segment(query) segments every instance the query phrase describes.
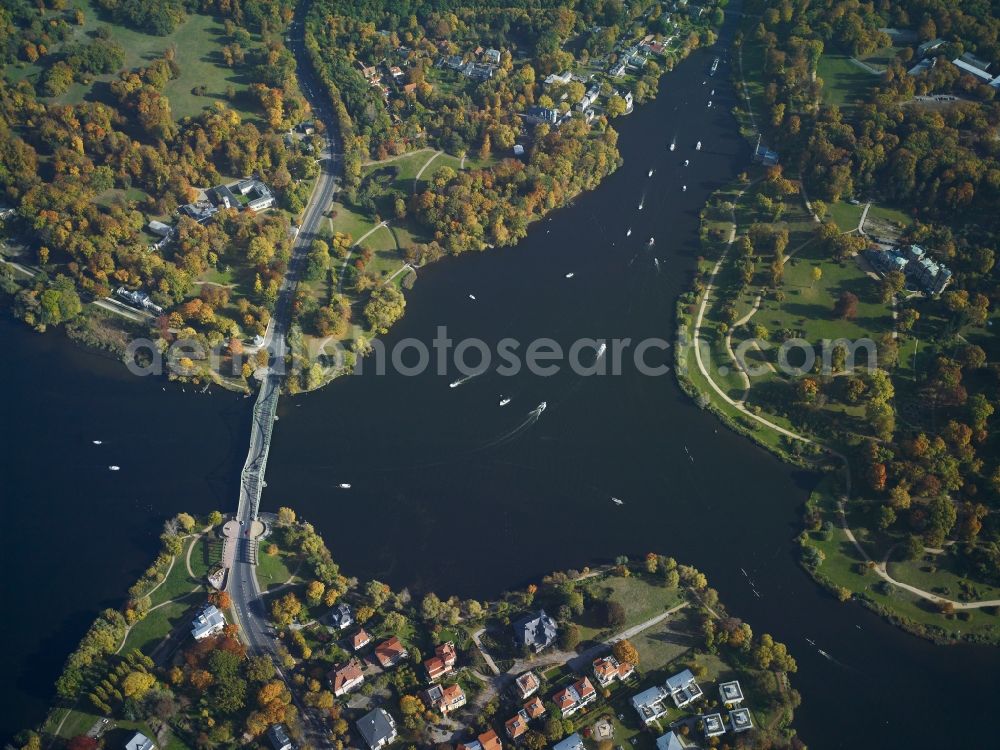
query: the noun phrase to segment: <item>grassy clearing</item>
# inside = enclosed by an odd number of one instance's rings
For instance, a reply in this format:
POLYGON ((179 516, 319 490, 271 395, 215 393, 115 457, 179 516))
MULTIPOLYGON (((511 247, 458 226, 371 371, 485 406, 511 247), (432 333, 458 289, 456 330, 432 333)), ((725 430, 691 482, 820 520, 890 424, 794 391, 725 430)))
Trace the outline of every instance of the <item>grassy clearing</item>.
MULTIPOLYGON (((625 609, 625 623, 615 630, 624 630, 639 624, 663 612, 681 601, 680 592, 676 589, 669 589, 656 578, 635 574, 626 578, 615 575, 610 575, 587 580, 581 586, 592 598, 619 602, 625 609)), ((579 621, 582 639, 595 639, 603 632, 607 630, 606 626, 598 622, 596 617, 585 613, 579 621)))
MULTIPOLYGON (((916 595, 885 582, 866 566, 863 558, 841 527, 836 510, 836 499, 840 493, 841 484, 834 476, 827 476, 817 485, 808 503, 818 510, 823 522, 829 521, 833 526, 831 534, 816 532, 809 535, 807 544, 820 550, 825 558, 816 573, 830 585, 842 587, 864 598, 887 613, 917 626, 939 629, 948 637, 969 636, 995 637, 1000 630, 1000 616, 984 610, 973 610, 954 615, 944 615, 931 603, 916 595)), ((893 541, 882 538, 873 538, 865 524, 870 522, 873 510, 863 503, 855 501, 848 506, 848 523, 866 548, 866 552, 872 559, 882 559, 893 541)), ((920 562, 906 568, 897 568, 906 576, 914 575, 913 584, 941 585, 940 579, 921 578, 926 572, 912 570, 928 563, 920 562)), ((955 598, 957 587, 949 598, 955 598)), ((895 566, 890 564, 891 576, 895 566)))
POLYGON ((122 653, 127 653, 135 648, 149 655, 172 629, 186 622, 190 617, 191 611, 194 606, 204 602, 204 595, 194 593, 175 601, 169 602, 149 612, 145 618, 137 623, 132 629, 126 639, 122 653))
POLYGON ((851 108, 866 97, 867 93, 877 81, 877 77, 852 62, 848 55, 825 53, 821 57, 817 66, 817 75, 824 81, 823 96, 825 104, 834 104, 842 108, 851 108))
POLYGON ((202 581, 215 566, 221 564, 223 541, 210 532, 201 536, 197 541, 190 557, 191 568, 198 582, 202 581))
POLYGON ((298 568, 298 558, 290 554, 280 550, 275 554, 270 554, 266 551, 267 541, 261 547, 256 571, 256 575, 262 590, 267 591, 283 584, 291 579, 294 571, 298 568))
POLYGON ((842 231, 845 232, 857 230, 863 210, 863 206, 851 204, 842 200, 827 204, 828 210, 828 214, 842 231))
MULTIPOLYGON (((181 553, 175 560, 169 574, 160 586, 152 594, 150 598, 153 606, 188 594, 199 586, 200 582, 194 579, 188 574, 185 557, 190 546, 198 546, 199 539, 186 540, 181 553)), ((192 550, 192 567, 197 554, 197 550, 192 550)))
MULTIPOLYGON (((210 16, 189 13, 187 20, 169 37, 153 36, 115 23, 94 3, 85 1, 74 4, 84 11, 86 20, 76 31, 70 42, 87 42, 98 27, 109 27, 115 40, 121 44, 126 53, 124 68, 129 70, 146 65, 170 48, 174 49, 181 68, 180 76, 166 85, 164 92, 170 101, 172 113, 177 120, 197 114, 217 101, 224 101, 246 119, 256 118, 255 106, 244 95, 252 82, 249 76, 226 67, 222 62, 221 47, 228 42, 223 25, 210 16), (231 86, 237 92, 234 101, 226 101, 226 89, 231 86), (193 93, 194 87, 206 86, 206 93, 200 96, 193 93)), ((89 99, 107 100, 111 96, 107 85, 117 74, 96 76, 91 84, 74 83, 66 93, 51 100, 57 103, 70 104, 89 99)), ((12 79, 26 78, 36 85, 42 72, 39 66, 10 67, 8 77, 12 79)))

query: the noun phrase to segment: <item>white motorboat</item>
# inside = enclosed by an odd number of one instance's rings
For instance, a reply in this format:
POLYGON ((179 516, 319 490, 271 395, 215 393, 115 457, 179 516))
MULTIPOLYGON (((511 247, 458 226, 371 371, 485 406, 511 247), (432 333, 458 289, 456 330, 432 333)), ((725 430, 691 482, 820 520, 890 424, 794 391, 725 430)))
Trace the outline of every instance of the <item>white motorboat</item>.
POLYGON ((472 294, 470 293, 468 296, 469 299, 475 301, 476 299, 476 297, 472 294))
POLYGON ((107 468, 111 471, 119 471, 120 467, 116 465, 111 465, 107 468))
POLYGON ((615 504, 619 506, 623 505, 623 501, 616 497, 611 497, 611 501, 615 504))
POLYGON ((94 440, 91 442, 95 445, 102 445, 102 442, 104 441, 98 440, 94 440))
POLYGON ((699 140, 696 144, 696 150, 699 151, 701 150, 702 146, 702 142, 700 141, 699 140))
POLYGON ((338 483, 338 488, 343 489, 350 489, 352 485, 349 483, 340 483, 339 485, 338 483))
POLYGON ((499 406, 502 407, 507 405, 513 400, 509 397, 501 397, 500 401, 499 402, 499 406))
POLYGON ((574 272, 570 272, 566 274, 565 273, 565 278, 570 279, 574 277, 574 272))

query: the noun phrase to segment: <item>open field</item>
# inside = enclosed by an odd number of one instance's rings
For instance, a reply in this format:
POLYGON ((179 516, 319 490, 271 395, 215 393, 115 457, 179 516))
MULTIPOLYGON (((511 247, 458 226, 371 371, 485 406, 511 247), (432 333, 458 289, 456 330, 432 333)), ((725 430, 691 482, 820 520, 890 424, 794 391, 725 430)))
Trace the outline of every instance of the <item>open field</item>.
MULTIPOLYGON (((88 41, 98 27, 110 27, 114 40, 121 44, 126 53, 124 68, 130 70, 146 65, 172 47, 180 67, 180 77, 168 82, 164 91, 170 102, 172 112, 176 120, 195 114, 221 100, 248 120, 256 117, 255 106, 243 95, 252 81, 248 73, 238 73, 223 64, 220 48, 231 40, 226 37, 223 25, 210 16, 193 14, 171 35, 164 37, 147 34, 113 22, 108 15, 93 2, 79 0, 74 4, 85 12, 85 21, 68 41, 72 43, 88 41), (235 100, 227 102, 226 91, 231 85, 237 93, 235 100), (200 96, 193 93, 194 87, 206 86, 206 93, 200 96)), ((69 104, 91 99, 108 101, 112 98, 107 84, 117 77, 117 73, 95 76, 91 84, 75 83, 63 94, 51 100, 60 103, 69 104)), ((36 64, 8 65, 7 78, 12 81, 26 79, 36 85, 44 69, 36 64)))
POLYGON ((824 81, 823 97, 825 104, 834 104, 842 108, 849 108, 865 97, 868 91, 878 80, 876 76, 853 63, 849 56, 824 52, 817 66, 817 76, 824 81))

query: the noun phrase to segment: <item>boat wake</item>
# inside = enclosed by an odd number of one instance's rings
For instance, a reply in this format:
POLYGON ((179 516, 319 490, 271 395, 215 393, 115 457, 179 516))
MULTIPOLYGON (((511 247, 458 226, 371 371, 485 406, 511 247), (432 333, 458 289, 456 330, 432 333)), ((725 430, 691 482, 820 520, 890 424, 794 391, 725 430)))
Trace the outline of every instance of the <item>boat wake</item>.
POLYGON ((449 386, 451 388, 456 388, 468 382, 478 376, 482 373, 474 373, 458 379, 450 383, 449 386))
POLYGON ((547 407, 547 402, 543 401, 536 407, 528 413, 524 421, 518 426, 506 433, 480 447, 478 451, 488 450, 510 442, 518 438, 536 424, 547 407))

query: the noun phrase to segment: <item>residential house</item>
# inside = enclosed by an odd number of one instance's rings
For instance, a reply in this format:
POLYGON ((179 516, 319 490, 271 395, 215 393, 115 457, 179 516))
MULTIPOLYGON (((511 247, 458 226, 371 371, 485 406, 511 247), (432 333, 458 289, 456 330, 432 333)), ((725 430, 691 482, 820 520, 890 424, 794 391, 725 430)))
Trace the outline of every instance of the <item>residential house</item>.
POLYGON ((685 747, 676 733, 672 731, 656 739, 657 750, 685 750, 685 747))
POLYGON ((387 668, 395 665, 408 655, 408 651, 398 637, 394 636, 389 639, 379 644, 375 647, 375 655, 382 667, 387 668))
POLYGON ((520 144, 515 144, 513 147, 513 155, 517 157, 524 155, 525 151, 524 146, 520 144))
POLYGON ((173 230, 171 226, 162 222, 155 220, 151 220, 147 226, 150 231, 151 232, 161 237, 167 237, 171 234, 173 230))
POLYGON ((483 58, 486 62, 499 65, 501 58, 501 51, 497 49, 491 48, 484 51, 483 54, 483 58))
POLYGON ((568 84, 572 77, 571 71, 566 71, 560 74, 549 74, 544 80, 544 84, 547 86, 551 86, 557 84, 568 84))
POLYGON ((491 730, 477 736, 477 740, 481 747, 481 750, 502 750, 502 743, 495 731, 491 730))
POLYGON ((547 107, 531 106, 523 115, 524 121, 532 125, 539 125, 542 123, 549 125, 554 125, 559 122, 559 110, 551 107, 547 107))
POLYGON ((237 186, 242 195, 248 198, 246 209, 253 211, 261 211, 271 207, 276 203, 276 198, 268 187, 262 182, 258 180, 248 180, 240 183, 237 186))
POLYGON ((585 706, 597 699, 597 692, 588 678, 584 677, 571 685, 553 694, 553 699, 564 717, 571 716, 585 706))
MULTIPOLYGON (((119 298, 140 309, 159 315, 164 312, 162 307, 153 303, 148 294, 139 290, 129 290, 123 286, 116 288, 115 295, 119 298)), ((201 637, 206 637, 213 633, 207 633, 201 637)), ((224 619, 221 626, 225 625, 224 619)), ((223 629, 220 626, 218 630, 223 629)))
POLYGON ((935 68, 937 63, 938 58, 926 58, 921 60, 907 71, 908 75, 915 76, 935 68))
POLYGON ((661 686, 654 686, 632 697, 631 701, 641 720, 648 725, 666 715, 669 711, 665 701, 669 696, 669 692, 661 686))
POLYGON ((584 750, 584 744, 581 737, 578 733, 574 733, 552 746, 552 750, 584 750))
POLYGON ((623 61, 618 61, 615 65, 611 67, 609 71, 609 75, 615 78, 620 78, 624 76, 626 71, 626 63, 623 61))
POLYGON ((945 44, 944 39, 936 38, 920 44, 917 48, 917 57, 923 57, 936 50, 945 44))
POLYGON ((412 82, 406 84, 402 87, 405 94, 415 93, 417 84, 412 82))
POLYGON ((582 98, 575 104, 575 109, 580 112, 584 112, 591 107, 600 95, 600 87, 596 85, 590 87, 582 98))
POLYGON ((329 615, 330 622, 337 628, 341 630, 345 629, 354 623, 352 610, 347 602, 342 602, 332 609, 329 615))
POLYGON ((373 710, 361 718, 356 725, 358 730, 371 750, 378 750, 387 746, 396 740, 398 736, 395 722, 392 716, 380 707, 373 710))
POLYGON ((703 693, 697 683, 693 674, 688 668, 681 672, 672 676, 666 680, 666 687, 678 708, 683 707, 702 697, 703 693))
POLYGON ((718 687, 719 689, 720 701, 724 704, 734 706, 738 706, 744 699, 741 687, 739 681, 729 681, 731 682, 720 683, 718 687))
MULTIPOLYGON (((535 614, 528 614, 518 620, 514 623, 515 638, 518 644, 527 647, 537 653, 552 645, 556 639, 558 631, 557 623, 542 610, 535 614)), ((554 124, 558 115, 554 110, 544 110, 552 113, 554 119, 546 120, 554 124)))
POLYGON ((944 290, 952 279, 952 272, 943 264, 937 262, 927 256, 925 251, 920 245, 910 245, 906 247, 896 247, 888 251, 872 250, 865 251, 865 256, 876 270, 883 275, 893 271, 903 272, 909 282, 929 294, 938 294, 944 290))
POLYGON ((529 671, 522 674, 515 679, 514 686, 515 693, 520 700, 526 699, 538 691, 541 682, 533 672, 529 671))
POLYGON ((357 651, 367 646, 371 641, 369 634, 362 628, 351 637, 351 643, 353 651, 357 651))
POLYGON ((206 193, 216 206, 220 206, 225 209, 239 209, 241 203, 237 197, 227 185, 220 185, 208 189, 206 193))
POLYGON ((546 710, 543 702, 539 696, 535 695, 523 704, 523 712, 526 713, 529 719, 535 719, 539 718, 545 714, 546 710))
POLYGON ((389 72, 393 79, 396 80, 400 78, 404 75, 402 69, 397 66, 392 66, 389 68, 389 72))
POLYGON ((629 662, 619 662, 612 654, 593 661, 593 669, 594 675, 598 683, 602 688, 608 686, 616 680, 625 680, 634 673, 634 668, 629 662))
POLYGON ((487 63, 469 62, 465 67, 463 72, 468 77, 478 80, 488 80, 492 78, 496 69, 493 65, 487 63))
POLYGON ((516 740, 528 731, 529 718, 527 714, 524 710, 520 710, 519 712, 505 722, 506 733, 512 740, 516 740))
POLYGON ((8 205, 4 204, 0 204, 0 220, 5 220, 15 215, 16 209, 8 205))
POLYGON ((722 735, 727 732, 720 713, 714 713, 702 717, 702 722, 705 736, 709 738, 722 735))
POLYGON ((334 695, 338 697, 342 696, 361 685, 365 681, 363 666, 359 660, 355 659, 351 659, 348 663, 331 671, 329 675, 329 680, 333 689, 334 695))
POLYGON ((155 750, 156 746, 152 740, 140 732, 136 732, 134 736, 126 743, 125 750, 155 750))
POLYGON ((217 207, 207 200, 199 200, 179 207, 178 212, 187 216, 193 219, 199 223, 204 223, 214 216, 218 211, 217 207))
POLYGON ((749 709, 747 708, 739 708, 729 712, 731 726, 733 733, 738 733, 752 729, 753 725, 749 709))
POLYGON ((287 731, 283 725, 279 724, 275 724, 268 728, 267 732, 267 736, 272 746, 273 750, 293 750, 294 745, 288 735, 287 731))
POLYGON ((199 612, 192 623, 192 635, 197 641, 216 634, 220 632, 225 628, 226 622, 224 615, 215 605, 206 604, 199 612))
POLYGON ((447 686, 433 685, 424 693, 427 704, 433 709, 446 716, 451 712, 465 706, 467 701, 464 691, 460 685, 455 684, 447 686))
POLYGON ((424 661, 423 665, 426 671, 428 680, 435 681, 452 671, 457 661, 457 653, 453 642, 448 642, 435 647, 435 656, 424 661))

